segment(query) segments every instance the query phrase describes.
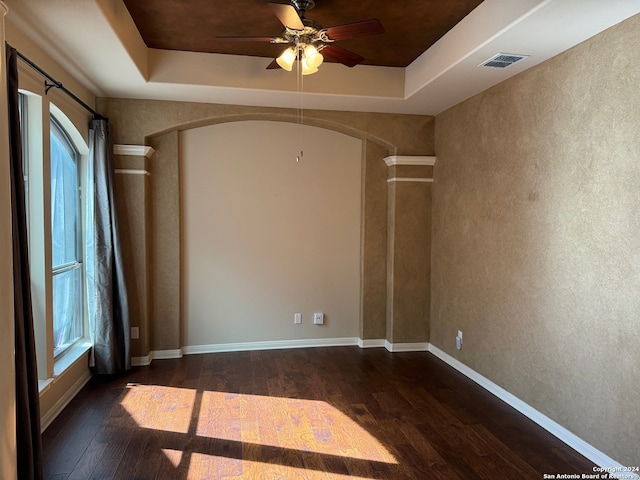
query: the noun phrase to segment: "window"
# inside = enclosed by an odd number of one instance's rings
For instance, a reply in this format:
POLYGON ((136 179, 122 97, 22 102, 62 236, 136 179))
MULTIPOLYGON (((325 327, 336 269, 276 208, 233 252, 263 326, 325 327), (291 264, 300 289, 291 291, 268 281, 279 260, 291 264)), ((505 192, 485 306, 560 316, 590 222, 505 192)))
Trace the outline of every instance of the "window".
POLYGON ((77 125, 88 125, 84 113, 79 114, 69 107, 72 118, 47 97, 42 86, 26 76, 20 80, 26 84, 21 87, 19 100, 27 206, 31 286, 36 353, 40 388, 43 392, 56 376, 60 375, 90 348, 86 300, 87 296, 85 268, 86 248, 84 240, 84 204, 80 188, 86 176, 86 161, 89 152, 85 133, 77 125))
POLYGON ((83 304, 83 274, 82 263, 80 207, 79 154, 67 134, 54 117, 51 117, 50 127, 51 219, 52 294, 53 298, 53 337, 54 357, 58 356, 84 335, 83 304))

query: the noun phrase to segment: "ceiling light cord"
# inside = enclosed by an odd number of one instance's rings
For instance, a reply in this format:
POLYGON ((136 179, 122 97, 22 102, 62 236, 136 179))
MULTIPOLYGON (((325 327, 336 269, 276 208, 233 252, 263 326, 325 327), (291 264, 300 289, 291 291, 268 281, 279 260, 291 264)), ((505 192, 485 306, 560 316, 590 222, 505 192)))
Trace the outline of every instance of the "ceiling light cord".
MULTIPOLYGON (((301 61, 298 60, 296 68, 297 68, 296 75, 297 83, 298 105, 296 115, 298 135, 298 143, 299 151, 295 161, 298 162, 303 158, 303 134, 304 112, 304 87, 303 83, 304 81, 302 71, 301 61)), ((302 57, 302 51, 297 51, 296 56, 300 55, 300 60, 302 57)))

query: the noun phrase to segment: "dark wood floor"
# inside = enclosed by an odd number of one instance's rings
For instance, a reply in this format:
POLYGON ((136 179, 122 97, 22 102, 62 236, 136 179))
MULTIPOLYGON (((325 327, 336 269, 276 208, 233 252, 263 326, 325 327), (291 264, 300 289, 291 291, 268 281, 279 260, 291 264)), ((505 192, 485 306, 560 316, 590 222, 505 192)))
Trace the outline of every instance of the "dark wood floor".
POLYGON ((43 434, 46 478, 51 480, 92 479, 276 479, 280 478, 313 479, 357 478, 376 479, 518 479, 541 479, 545 473, 591 473, 593 464, 520 414, 428 353, 389 353, 383 349, 362 349, 351 347, 303 349, 194 355, 177 360, 156 360, 150 367, 139 367, 120 377, 94 377, 43 434))

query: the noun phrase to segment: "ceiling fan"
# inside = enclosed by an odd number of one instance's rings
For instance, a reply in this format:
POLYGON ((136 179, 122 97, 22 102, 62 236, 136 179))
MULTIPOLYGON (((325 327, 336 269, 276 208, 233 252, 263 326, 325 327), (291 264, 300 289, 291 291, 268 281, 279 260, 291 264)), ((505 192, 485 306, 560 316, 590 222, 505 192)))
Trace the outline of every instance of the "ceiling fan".
POLYGON ((364 57, 336 45, 335 42, 357 37, 384 33, 384 28, 378 19, 371 19, 339 26, 325 28, 315 21, 305 17, 306 12, 312 9, 315 5, 314 0, 290 0, 290 4, 268 3, 268 5, 284 27, 282 34, 276 37, 234 36, 216 37, 221 40, 267 42, 275 44, 292 44, 282 54, 268 65, 267 69, 282 68, 290 72, 296 59, 300 61, 301 73, 305 75, 315 73, 325 57, 333 61, 352 67, 364 61, 364 57))

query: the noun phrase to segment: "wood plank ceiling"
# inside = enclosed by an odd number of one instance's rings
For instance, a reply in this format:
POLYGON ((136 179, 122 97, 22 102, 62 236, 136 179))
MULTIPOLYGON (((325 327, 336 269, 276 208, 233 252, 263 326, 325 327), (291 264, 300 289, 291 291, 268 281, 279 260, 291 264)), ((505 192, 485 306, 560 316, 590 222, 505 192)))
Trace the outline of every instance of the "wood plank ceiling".
MULTIPOLYGON (((283 50, 283 45, 252 42, 233 42, 217 40, 217 36, 280 36, 283 27, 267 5, 269 0, 191 0, 187 1, 165 0, 123 0, 148 48, 184 51, 256 56, 275 59, 283 50)), ((316 6, 305 15, 327 28, 373 18, 380 19, 385 29, 385 34, 340 41, 338 45, 365 57, 363 64, 396 67, 406 67, 471 12, 483 0, 404 0, 396 3, 386 0, 316 0, 316 6)), ((282 0, 273 0, 279 3, 287 3, 282 0)))

